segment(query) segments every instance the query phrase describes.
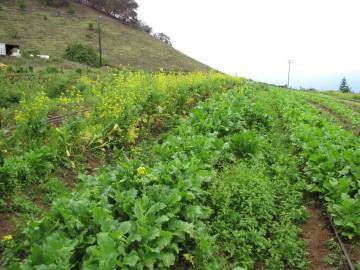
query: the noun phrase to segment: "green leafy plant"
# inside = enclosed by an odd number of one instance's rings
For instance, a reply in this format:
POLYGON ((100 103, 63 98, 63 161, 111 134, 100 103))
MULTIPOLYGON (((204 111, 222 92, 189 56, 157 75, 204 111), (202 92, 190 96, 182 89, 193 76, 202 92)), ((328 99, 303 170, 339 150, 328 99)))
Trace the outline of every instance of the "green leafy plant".
POLYGON ((90 65, 91 66, 98 66, 99 62, 99 57, 94 49, 90 46, 79 43, 75 43, 73 44, 67 46, 69 47, 66 48, 64 57, 69 60, 78 62, 90 65))
POLYGON ((243 131, 242 133, 236 134, 232 136, 231 135, 231 140, 232 144, 231 147, 235 154, 239 157, 245 157, 255 155, 259 150, 259 141, 258 136, 255 132, 249 131, 243 131))

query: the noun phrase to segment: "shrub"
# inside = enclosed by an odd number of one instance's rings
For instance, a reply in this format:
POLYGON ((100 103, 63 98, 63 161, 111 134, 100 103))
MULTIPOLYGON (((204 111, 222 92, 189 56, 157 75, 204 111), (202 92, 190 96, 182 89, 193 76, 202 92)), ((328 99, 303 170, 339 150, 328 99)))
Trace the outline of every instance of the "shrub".
POLYGON ((19 32, 13 27, 9 27, 7 31, 9 36, 11 36, 9 37, 13 39, 17 39, 21 36, 19 36, 19 32))
POLYGON ((64 57, 69 60, 72 61, 83 63, 87 64, 91 66, 98 66, 99 62, 99 58, 95 50, 95 49, 88 45, 86 45, 79 43, 75 43, 70 45, 66 48, 65 55, 64 57))
POLYGON ((91 31, 92 31, 96 28, 94 28, 94 23, 89 23, 88 25, 88 29, 91 31))
POLYGON ((28 58, 26 57, 30 57, 30 55, 31 55, 35 56, 40 54, 40 51, 38 50, 27 50, 23 52, 22 55, 22 56, 28 58))
POLYGON ((40 0, 41 3, 48 6, 62 6, 68 4, 68 0, 40 0))
POLYGON ((25 0, 19 0, 17 1, 17 5, 21 10, 25 10, 27 6, 25 0))
POLYGON ((68 9, 67 12, 69 15, 73 16, 75 14, 75 10, 71 8, 72 9, 68 9))

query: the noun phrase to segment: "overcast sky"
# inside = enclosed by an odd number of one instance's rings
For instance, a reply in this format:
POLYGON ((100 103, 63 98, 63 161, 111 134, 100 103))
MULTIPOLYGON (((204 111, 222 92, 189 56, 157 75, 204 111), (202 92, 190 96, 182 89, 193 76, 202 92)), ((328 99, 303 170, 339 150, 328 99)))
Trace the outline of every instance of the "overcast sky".
POLYGON ((227 73, 276 84, 286 84, 287 79, 288 59, 293 60, 291 86, 296 87, 314 87, 320 89, 337 89, 343 76, 347 77, 350 87, 360 91, 360 0, 150 0, 137 0, 140 6, 139 11, 140 18, 153 27, 155 32, 164 32, 171 37, 174 47, 188 55, 202 62, 227 73))

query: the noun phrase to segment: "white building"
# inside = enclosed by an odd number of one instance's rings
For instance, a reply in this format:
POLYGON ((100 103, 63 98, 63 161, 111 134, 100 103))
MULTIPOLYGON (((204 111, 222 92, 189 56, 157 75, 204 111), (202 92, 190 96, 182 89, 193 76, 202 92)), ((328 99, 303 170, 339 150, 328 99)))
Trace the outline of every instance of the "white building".
POLYGON ((17 57, 21 56, 20 51, 20 47, 19 45, 3 43, 0 42, 0 56, 13 56, 17 57))

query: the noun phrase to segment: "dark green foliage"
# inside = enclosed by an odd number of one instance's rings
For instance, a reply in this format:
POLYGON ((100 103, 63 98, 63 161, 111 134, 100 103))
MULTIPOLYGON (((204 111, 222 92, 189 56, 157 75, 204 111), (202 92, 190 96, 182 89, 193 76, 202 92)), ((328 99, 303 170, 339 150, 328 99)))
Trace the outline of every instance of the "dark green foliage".
POLYGON ((109 0, 105 1, 91 0, 75 0, 78 2, 92 7, 98 10, 116 18, 116 19, 120 20, 125 23, 131 24, 135 24, 138 22, 137 13, 138 3, 134 0, 109 0))
POLYGON ((68 0, 38 0, 42 3, 49 6, 62 6, 68 4, 68 0))
POLYGON ((99 57, 95 50, 95 49, 88 45, 80 44, 82 43, 76 43, 69 45, 66 49, 64 57, 69 60, 72 61, 83 63, 92 66, 98 66, 99 64, 99 57))
POLYGON ((94 25, 94 23, 89 23, 88 25, 88 29, 91 31, 95 30, 94 25))
POLYGON ((26 3, 26 1, 24 0, 17 0, 16 2, 18 7, 22 10, 25 10, 27 6, 26 3))
POLYGON ((346 78, 344 77, 341 82, 339 89, 339 91, 343 93, 347 93, 351 92, 351 90, 349 86, 348 85, 346 78))
POLYGON ((71 8, 67 10, 67 13, 72 16, 75 15, 76 11, 72 8, 71 8))
POLYGON ((29 55, 32 55, 36 57, 38 55, 40 55, 40 51, 38 50, 25 50, 22 52, 22 56, 27 58, 31 56, 29 55))

